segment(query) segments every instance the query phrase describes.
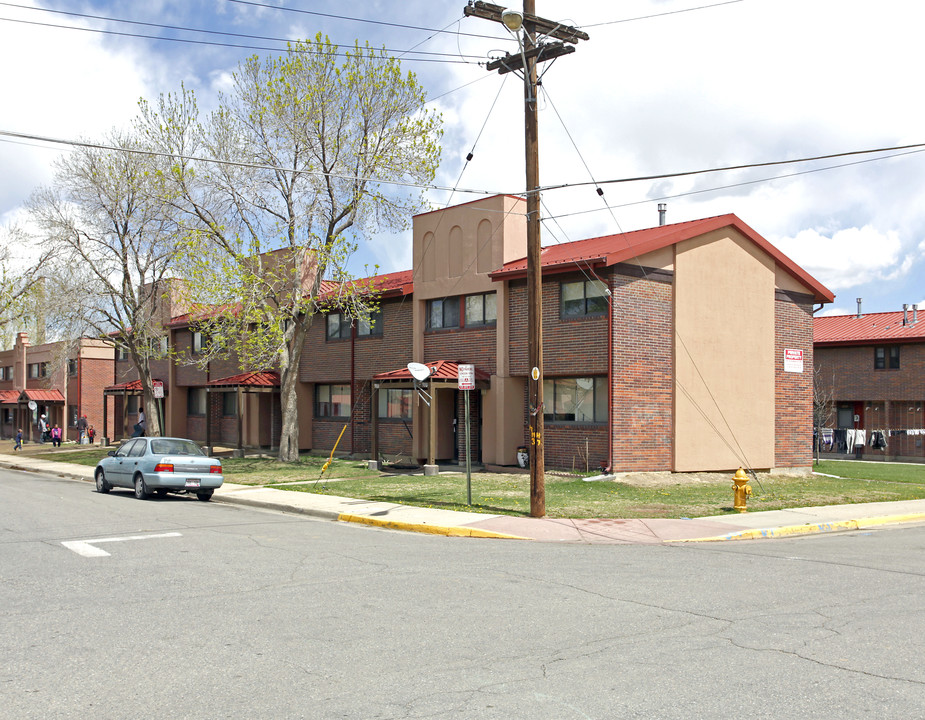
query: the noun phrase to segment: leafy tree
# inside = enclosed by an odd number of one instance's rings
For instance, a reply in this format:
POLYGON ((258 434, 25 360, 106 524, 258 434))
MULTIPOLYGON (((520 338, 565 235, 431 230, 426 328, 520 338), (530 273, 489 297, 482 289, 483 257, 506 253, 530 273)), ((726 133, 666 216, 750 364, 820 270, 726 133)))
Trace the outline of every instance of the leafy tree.
POLYGON ((0 244, 0 340, 5 348, 13 345, 17 331, 27 331, 35 343, 44 342, 46 309, 48 305, 45 290, 50 257, 47 251, 35 253, 35 243, 29 232, 22 225, 12 225, 2 229, 2 240, 0 244))
POLYGON ((29 207, 33 222, 53 259, 52 273, 59 312, 53 317, 59 337, 110 337, 116 347, 125 350, 135 366, 141 382, 148 434, 161 434, 153 391, 151 360, 163 356, 162 300, 176 251, 177 224, 163 200, 169 195, 155 159, 145 154, 134 136, 113 130, 99 147, 79 146, 57 161, 53 185, 37 189, 31 197, 29 207))
POLYGON ((250 368, 278 367, 281 375, 282 434, 278 458, 288 462, 298 458, 299 434, 297 395, 299 365, 308 331, 318 313, 325 311, 324 294, 333 289, 337 303, 355 317, 370 313, 368 287, 351 281, 346 267, 359 239, 380 228, 401 229, 423 202, 420 190, 395 190, 431 183, 439 161, 440 116, 424 110, 425 95, 414 74, 402 75, 399 61, 365 45, 343 50, 321 36, 291 45, 284 56, 266 59, 252 57, 241 63, 233 77, 233 88, 209 117, 201 121, 193 92, 162 96, 154 106, 143 102, 140 130, 154 149, 175 156, 170 175, 186 221, 186 268, 198 295, 222 312, 203 313, 200 322, 212 339, 214 353, 233 353, 250 368), (197 156, 224 161, 220 163, 198 162, 197 156))

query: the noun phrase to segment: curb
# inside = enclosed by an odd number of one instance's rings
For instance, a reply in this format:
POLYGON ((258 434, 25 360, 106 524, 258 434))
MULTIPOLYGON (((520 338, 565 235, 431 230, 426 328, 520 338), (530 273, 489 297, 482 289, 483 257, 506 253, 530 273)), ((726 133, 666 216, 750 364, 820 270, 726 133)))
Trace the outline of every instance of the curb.
POLYGON ((840 521, 825 523, 811 523, 802 525, 784 526, 774 528, 758 529, 740 531, 718 536, 685 539, 672 541, 677 543, 688 542, 716 542, 734 540, 749 540, 767 538, 775 538, 862 529, 876 526, 914 522, 925 521, 925 512, 909 514, 840 521))
POLYGON ((532 538, 489 531, 461 526, 448 526, 430 525, 423 523, 411 523, 396 521, 381 520, 364 516, 348 514, 339 514, 336 519, 342 522, 349 522, 398 530, 455 537, 468 537, 521 540, 531 540, 532 538))

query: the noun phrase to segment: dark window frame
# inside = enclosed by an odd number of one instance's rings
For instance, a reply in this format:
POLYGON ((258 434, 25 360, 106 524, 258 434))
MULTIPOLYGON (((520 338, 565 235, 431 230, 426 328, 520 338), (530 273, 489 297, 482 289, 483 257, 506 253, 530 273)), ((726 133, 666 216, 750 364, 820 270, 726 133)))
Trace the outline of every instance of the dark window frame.
POLYGON ((413 420, 414 390, 409 388, 380 388, 379 395, 377 413, 378 418, 382 420, 413 420), (390 409, 396 405, 399 407, 407 407, 407 414, 389 414, 390 409), (390 399, 390 394, 398 394, 401 399, 393 405, 390 399))
POLYGON ((352 396, 349 383, 320 383, 315 385, 314 398, 314 418, 350 419, 352 413, 352 396), (334 397, 339 396, 341 391, 335 394, 334 388, 343 388, 348 399, 347 403, 335 402, 334 397), (321 399, 324 395, 328 399, 321 399), (346 413, 342 412, 346 408, 346 413))
POLYGON ((427 301, 427 330, 446 330, 459 329, 461 326, 461 320, 464 313, 462 306, 462 298, 465 296, 455 296, 444 298, 438 298, 427 301), (435 308, 438 303, 440 304, 440 324, 435 326, 434 321, 435 308))
MULTIPOLYGON (((205 388, 189 388, 187 392, 187 417, 204 417, 207 415, 209 402, 208 395, 205 388), (202 410, 200 413, 199 408, 194 407, 193 398, 202 398, 202 410)), ((200 403, 195 403, 197 405, 200 403)))
POLYGON ((564 281, 560 283, 560 320, 588 317, 597 317, 606 315, 608 310, 607 284, 603 281, 598 279, 590 280, 582 280, 564 281), (576 287, 581 285, 581 297, 566 300, 566 287, 576 287), (588 291, 594 288, 600 288, 600 294, 588 291), (571 311, 566 309, 570 307, 576 309, 571 311))
POLYGON ((607 390, 607 376, 587 376, 579 377, 548 378, 544 382, 544 422, 548 423, 576 425, 605 425, 608 419, 609 407, 609 394, 607 390), (567 383, 575 383, 574 393, 578 393, 577 382, 590 380, 592 384, 590 391, 586 391, 585 399, 590 399, 592 406, 591 419, 577 419, 577 407, 573 408, 571 412, 558 412, 557 403, 560 385, 562 394, 573 388, 565 387, 567 383), (602 407, 597 407, 597 400, 599 393, 603 396, 601 403, 602 407), (550 384, 553 392, 548 392, 550 384), (549 408, 553 412, 546 412, 549 408))
POLYGON ((238 413, 237 401, 238 395, 237 390, 222 392, 222 413, 223 417, 237 417, 238 413))
POLYGON ((883 346, 875 346, 874 351, 874 370, 897 370, 901 368, 901 359, 900 345, 885 345, 883 346))
POLYGON ((338 312, 330 312, 326 314, 325 325, 326 341, 350 339, 352 330, 352 324, 344 313, 338 312), (332 319, 337 318, 338 325, 337 328, 337 334, 332 334, 332 319))
POLYGON ((357 321, 357 337, 383 337, 383 323, 382 312, 381 308, 370 312, 368 322, 361 319, 357 321))
POLYGON ((494 290, 490 292, 475 294, 465 296, 463 303, 464 313, 464 327, 492 327, 497 325, 497 294, 494 290), (480 317, 474 319, 470 317, 470 301, 479 301, 480 308, 478 308, 480 317), (489 304, 493 305, 493 313, 489 313, 489 304), (493 314, 493 317, 488 317, 489 314, 493 314), (487 302, 490 298, 492 303, 487 302))

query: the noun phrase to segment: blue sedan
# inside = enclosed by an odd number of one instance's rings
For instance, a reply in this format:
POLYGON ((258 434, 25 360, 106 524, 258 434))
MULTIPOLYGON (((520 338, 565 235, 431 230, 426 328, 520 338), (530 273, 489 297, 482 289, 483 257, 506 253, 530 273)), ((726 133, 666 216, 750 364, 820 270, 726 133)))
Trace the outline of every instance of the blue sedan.
POLYGON ((107 493, 114 487, 133 488, 136 498, 145 499, 153 492, 163 496, 170 492, 183 492, 196 495, 202 501, 210 500, 215 489, 223 484, 221 460, 208 457, 197 444, 187 439, 164 437, 141 437, 129 440, 100 460, 95 470, 96 490, 101 493, 107 493))

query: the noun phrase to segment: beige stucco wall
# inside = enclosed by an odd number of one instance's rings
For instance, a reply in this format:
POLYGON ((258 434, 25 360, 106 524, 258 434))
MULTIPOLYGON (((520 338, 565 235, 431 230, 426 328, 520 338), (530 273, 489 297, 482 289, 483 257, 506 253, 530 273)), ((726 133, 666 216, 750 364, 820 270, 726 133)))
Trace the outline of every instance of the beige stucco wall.
POLYGON ((678 244, 675 251, 675 307, 676 329, 674 353, 676 377, 674 471, 733 470, 744 463, 756 469, 773 467, 775 431, 774 319, 775 261, 730 227, 678 244))

